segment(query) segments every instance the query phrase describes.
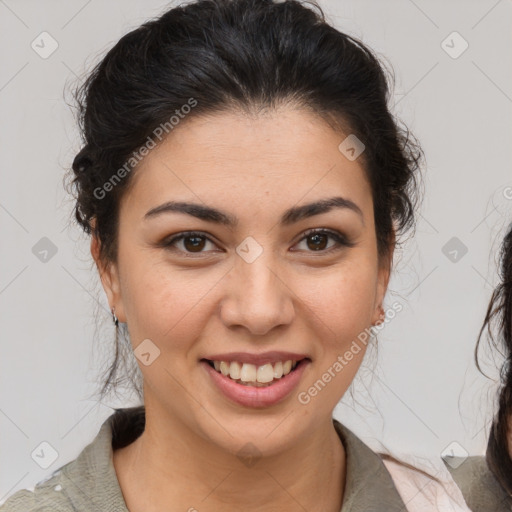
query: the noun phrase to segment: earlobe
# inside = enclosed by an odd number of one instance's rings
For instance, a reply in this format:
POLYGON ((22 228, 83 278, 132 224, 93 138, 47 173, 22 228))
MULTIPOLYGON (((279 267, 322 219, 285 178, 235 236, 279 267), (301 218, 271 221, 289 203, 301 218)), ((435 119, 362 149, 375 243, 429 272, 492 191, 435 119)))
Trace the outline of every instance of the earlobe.
POLYGON ((385 312, 383 306, 384 297, 387 291, 391 273, 392 262, 395 244, 395 237, 393 232, 388 252, 385 259, 382 263, 379 269, 377 289, 376 300, 376 305, 372 321, 372 325, 377 325, 385 320, 385 312))
POLYGON ((378 325, 384 321, 385 317, 385 313, 383 305, 384 298, 387 290, 387 286, 389 279, 389 273, 383 270, 381 270, 378 281, 376 299, 374 313, 372 320, 372 325, 378 325))
POLYGON ((105 262, 100 254, 100 243, 97 237, 93 234, 91 238, 91 254, 96 264, 102 285, 107 297, 110 309, 115 308, 115 313, 120 322, 126 322, 120 289, 120 282, 116 263, 110 262, 105 262))
POLYGON ((381 303, 376 309, 375 312, 374 317, 372 320, 372 326, 376 326, 381 324, 384 321, 385 317, 385 312, 383 307, 381 303))

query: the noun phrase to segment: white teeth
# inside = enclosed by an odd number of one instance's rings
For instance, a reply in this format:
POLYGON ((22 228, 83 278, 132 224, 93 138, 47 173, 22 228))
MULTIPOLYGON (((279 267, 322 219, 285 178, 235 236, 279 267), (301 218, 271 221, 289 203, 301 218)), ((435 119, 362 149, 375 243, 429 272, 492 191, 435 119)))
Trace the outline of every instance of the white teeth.
POLYGON ((274 378, 278 379, 282 377, 283 375, 283 365, 280 361, 274 364, 274 378))
POLYGON ((297 361, 288 360, 286 361, 279 361, 275 363, 267 363, 258 367, 256 365, 248 363, 242 363, 235 361, 230 362, 224 361, 213 361, 214 368, 224 376, 228 376, 234 380, 244 384, 257 386, 260 384, 265 384, 269 385, 275 380, 277 380, 290 373, 297 365, 297 361))
POLYGON ((241 364, 235 361, 231 363, 229 367, 229 374, 232 379, 236 380, 241 378, 241 364))
POLYGON ((226 376, 229 375, 230 371, 230 369, 229 364, 224 361, 221 361, 220 364, 220 370, 222 374, 226 376))
POLYGON ((264 365, 259 367, 257 371, 257 376, 256 381, 262 383, 266 383, 271 382, 274 378, 274 370, 272 364, 268 363, 264 365))
MULTIPOLYGON (((257 375, 257 370, 255 365, 251 364, 244 363, 242 366, 239 378, 244 382, 251 382, 256 381, 257 375)), ((231 377, 234 378, 233 374, 230 372, 231 377)), ((233 365, 235 363, 230 363, 233 365)))

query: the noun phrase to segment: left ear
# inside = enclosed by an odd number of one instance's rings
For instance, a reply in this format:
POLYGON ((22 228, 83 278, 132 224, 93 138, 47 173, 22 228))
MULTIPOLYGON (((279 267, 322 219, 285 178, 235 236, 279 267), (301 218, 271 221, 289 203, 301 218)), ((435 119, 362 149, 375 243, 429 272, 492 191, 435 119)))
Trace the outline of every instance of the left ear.
POLYGON ((383 307, 383 303, 390 279, 393 257, 396 240, 394 229, 390 236, 390 240, 388 245, 388 249, 385 255, 380 256, 379 261, 379 266, 377 282, 377 286, 374 311, 372 319, 372 326, 384 320, 385 313, 383 307))

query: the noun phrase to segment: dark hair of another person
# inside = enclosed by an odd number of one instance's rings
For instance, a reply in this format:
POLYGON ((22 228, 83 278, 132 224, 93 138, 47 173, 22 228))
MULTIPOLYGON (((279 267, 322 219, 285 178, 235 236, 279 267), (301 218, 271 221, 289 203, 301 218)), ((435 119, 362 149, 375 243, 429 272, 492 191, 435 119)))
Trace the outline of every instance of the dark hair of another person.
MULTIPOLYGON (((136 168, 100 200, 93 192, 106 183, 150 137, 155 129, 193 98, 197 104, 182 122, 199 115, 234 111, 253 117, 263 110, 271 111, 283 106, 307 110, 316 114, 336 129, 346 136, 354 133, 366 146, 359 158, 371 186, 379 257, 385 257, 394 241, 394 234, 399 235, 414 226, 414 214, 418 199, 419 173, 423 152, 415 137, 387 109, 390 96, 389 77, 373 52, 360 41, 332 27, 326 20, 322 9, 314 2, 258 0, 202 0, 175 7, 126 34, 110 49, 77 90, 78 120, 84 145, 73 161, 71 189, 76 199, 74 216, 85 232, 97 236, 101 245, 101 258, 107 262, 116 262, 119 204, 133 179, 136 168)), ((118 361, 122 350, 116 337, 116 354, 101 392, 102 398, 118 373, 118 361)))
POLYGON ((512 496, 512 459, 510 455, 511 447, 508 442, 510 427, 512 423, 512 223, 501 245, 500 258, 500 283, 493 292, 482 328, 478 339, 476 355, 478 368, 478 349, 483 332, 486 327, 491 341, 496 349, 506 357, 500 372, 501 382, 498 405, 498 412, 491 426, 486 455, 487 464, 508 494, 512 496))

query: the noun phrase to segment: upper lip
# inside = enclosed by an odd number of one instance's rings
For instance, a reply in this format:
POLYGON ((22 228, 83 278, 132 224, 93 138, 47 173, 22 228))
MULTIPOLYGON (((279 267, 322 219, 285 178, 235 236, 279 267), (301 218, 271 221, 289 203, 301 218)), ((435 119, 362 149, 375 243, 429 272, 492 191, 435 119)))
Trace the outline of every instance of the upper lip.
POLYGON ((253 365, 260 366, 269 363, 275 363, 279 361, 283 362, 289 360, 298 361, 309 357, 305 354, 280 351, 270 351, 257 354, 245 352, 234 352, 212 355, 202 358, 214 361, 224 361, 228 362, 236 361, 242 363, 255 364, 253 365))

